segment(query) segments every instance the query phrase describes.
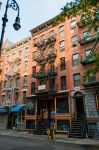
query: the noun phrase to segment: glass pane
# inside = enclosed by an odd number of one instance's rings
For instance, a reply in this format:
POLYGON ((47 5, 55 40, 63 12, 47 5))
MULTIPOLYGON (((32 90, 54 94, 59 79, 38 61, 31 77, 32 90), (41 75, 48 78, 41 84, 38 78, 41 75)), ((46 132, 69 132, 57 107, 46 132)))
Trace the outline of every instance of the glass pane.
POLYGON ((70 21, 70 25, 71 27, 76 26, 76 20, 75 20, 71 22, 70 21))
POLYGON ((58 120, 57 123, 57 130, 66 131, 68 131, 70 126, 69 120, 58 120))
POLYGON ((68 98, 66 97, 64 98, 57 98, 56 101, 56 113, 59 114, 64 114, 69 113, 69 109, 68 98))
POLYGON ((79 37, 75 36, 71 38, 72 42, 74 42, 78 40, 78 38, 79 37))

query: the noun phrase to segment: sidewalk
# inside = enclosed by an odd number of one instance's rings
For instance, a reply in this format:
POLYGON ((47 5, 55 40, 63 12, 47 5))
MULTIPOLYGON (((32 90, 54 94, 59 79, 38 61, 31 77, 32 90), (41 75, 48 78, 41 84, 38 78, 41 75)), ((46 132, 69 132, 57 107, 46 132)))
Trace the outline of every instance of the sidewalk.
MULTIPOLYGON (((58 135, 54 135, 54 136, 53 140, 49 140, 53 142, 64 143, 71 144, 86 145, 92 145, 99 146, 99 140, 87 139, 81 139, 69 138, 66 136, 58 135)), ((36 140, 48 140, 48 136, 46 135, 35 135, 31 133, 30 134, 27 132, 23 132, 11 130, 0 130, 0 135, 8 136, 15 137, 24 138, 36 140)))

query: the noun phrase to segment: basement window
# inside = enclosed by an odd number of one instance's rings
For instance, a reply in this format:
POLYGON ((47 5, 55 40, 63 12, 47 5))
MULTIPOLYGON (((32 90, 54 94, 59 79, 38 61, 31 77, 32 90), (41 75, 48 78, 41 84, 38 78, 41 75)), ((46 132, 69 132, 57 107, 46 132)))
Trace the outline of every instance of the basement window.
POLYGON ((70 124, 69 120, 57 120, 57 130, 64 131, 69 131, 70 124))

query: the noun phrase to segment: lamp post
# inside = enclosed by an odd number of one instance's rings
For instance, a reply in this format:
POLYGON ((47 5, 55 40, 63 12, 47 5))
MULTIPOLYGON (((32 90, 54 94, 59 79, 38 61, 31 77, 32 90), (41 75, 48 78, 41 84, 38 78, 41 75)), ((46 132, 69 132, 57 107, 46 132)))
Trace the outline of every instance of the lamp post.
POLYGON ((3 41, 4 35, 6 24, 8 21, 7 15, 8 9, 8 8, 12 8, 14 10, 18 12, 17 15, 16 20, 15 18, 15 23, 13 25, 14 28, 17 32, 21 27, 20 22, 19 11, 20 13, 19 7, 16 1, 14 0, 7 0, 6 8, 5 11, 3 19, 2 17, 3 24, 2 25, 2 29, 0 41, 0 55, 1 57, 1 53, 3 41))
POLYGON ((0 9, 1 11, 1 7, 2 3, 0 1, 0 9))

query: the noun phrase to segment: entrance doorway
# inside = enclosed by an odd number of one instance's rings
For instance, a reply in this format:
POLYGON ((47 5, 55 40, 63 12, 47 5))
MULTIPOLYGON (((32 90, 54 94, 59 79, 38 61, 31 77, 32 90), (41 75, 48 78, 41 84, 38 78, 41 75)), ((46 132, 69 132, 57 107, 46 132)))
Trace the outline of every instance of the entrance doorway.
POLYGON ((81 117, 79 118, 84 117, 84 108, 83 97, 77 97, 75 98, 76 102, 76 112, 77 118, 81 117))
POLYGON ((52 110, 52 104, 53 106, 52 101, 53 100, 38 100, 37 103, 37 118, 40 119, 44 120, 49 118, 52 110))

